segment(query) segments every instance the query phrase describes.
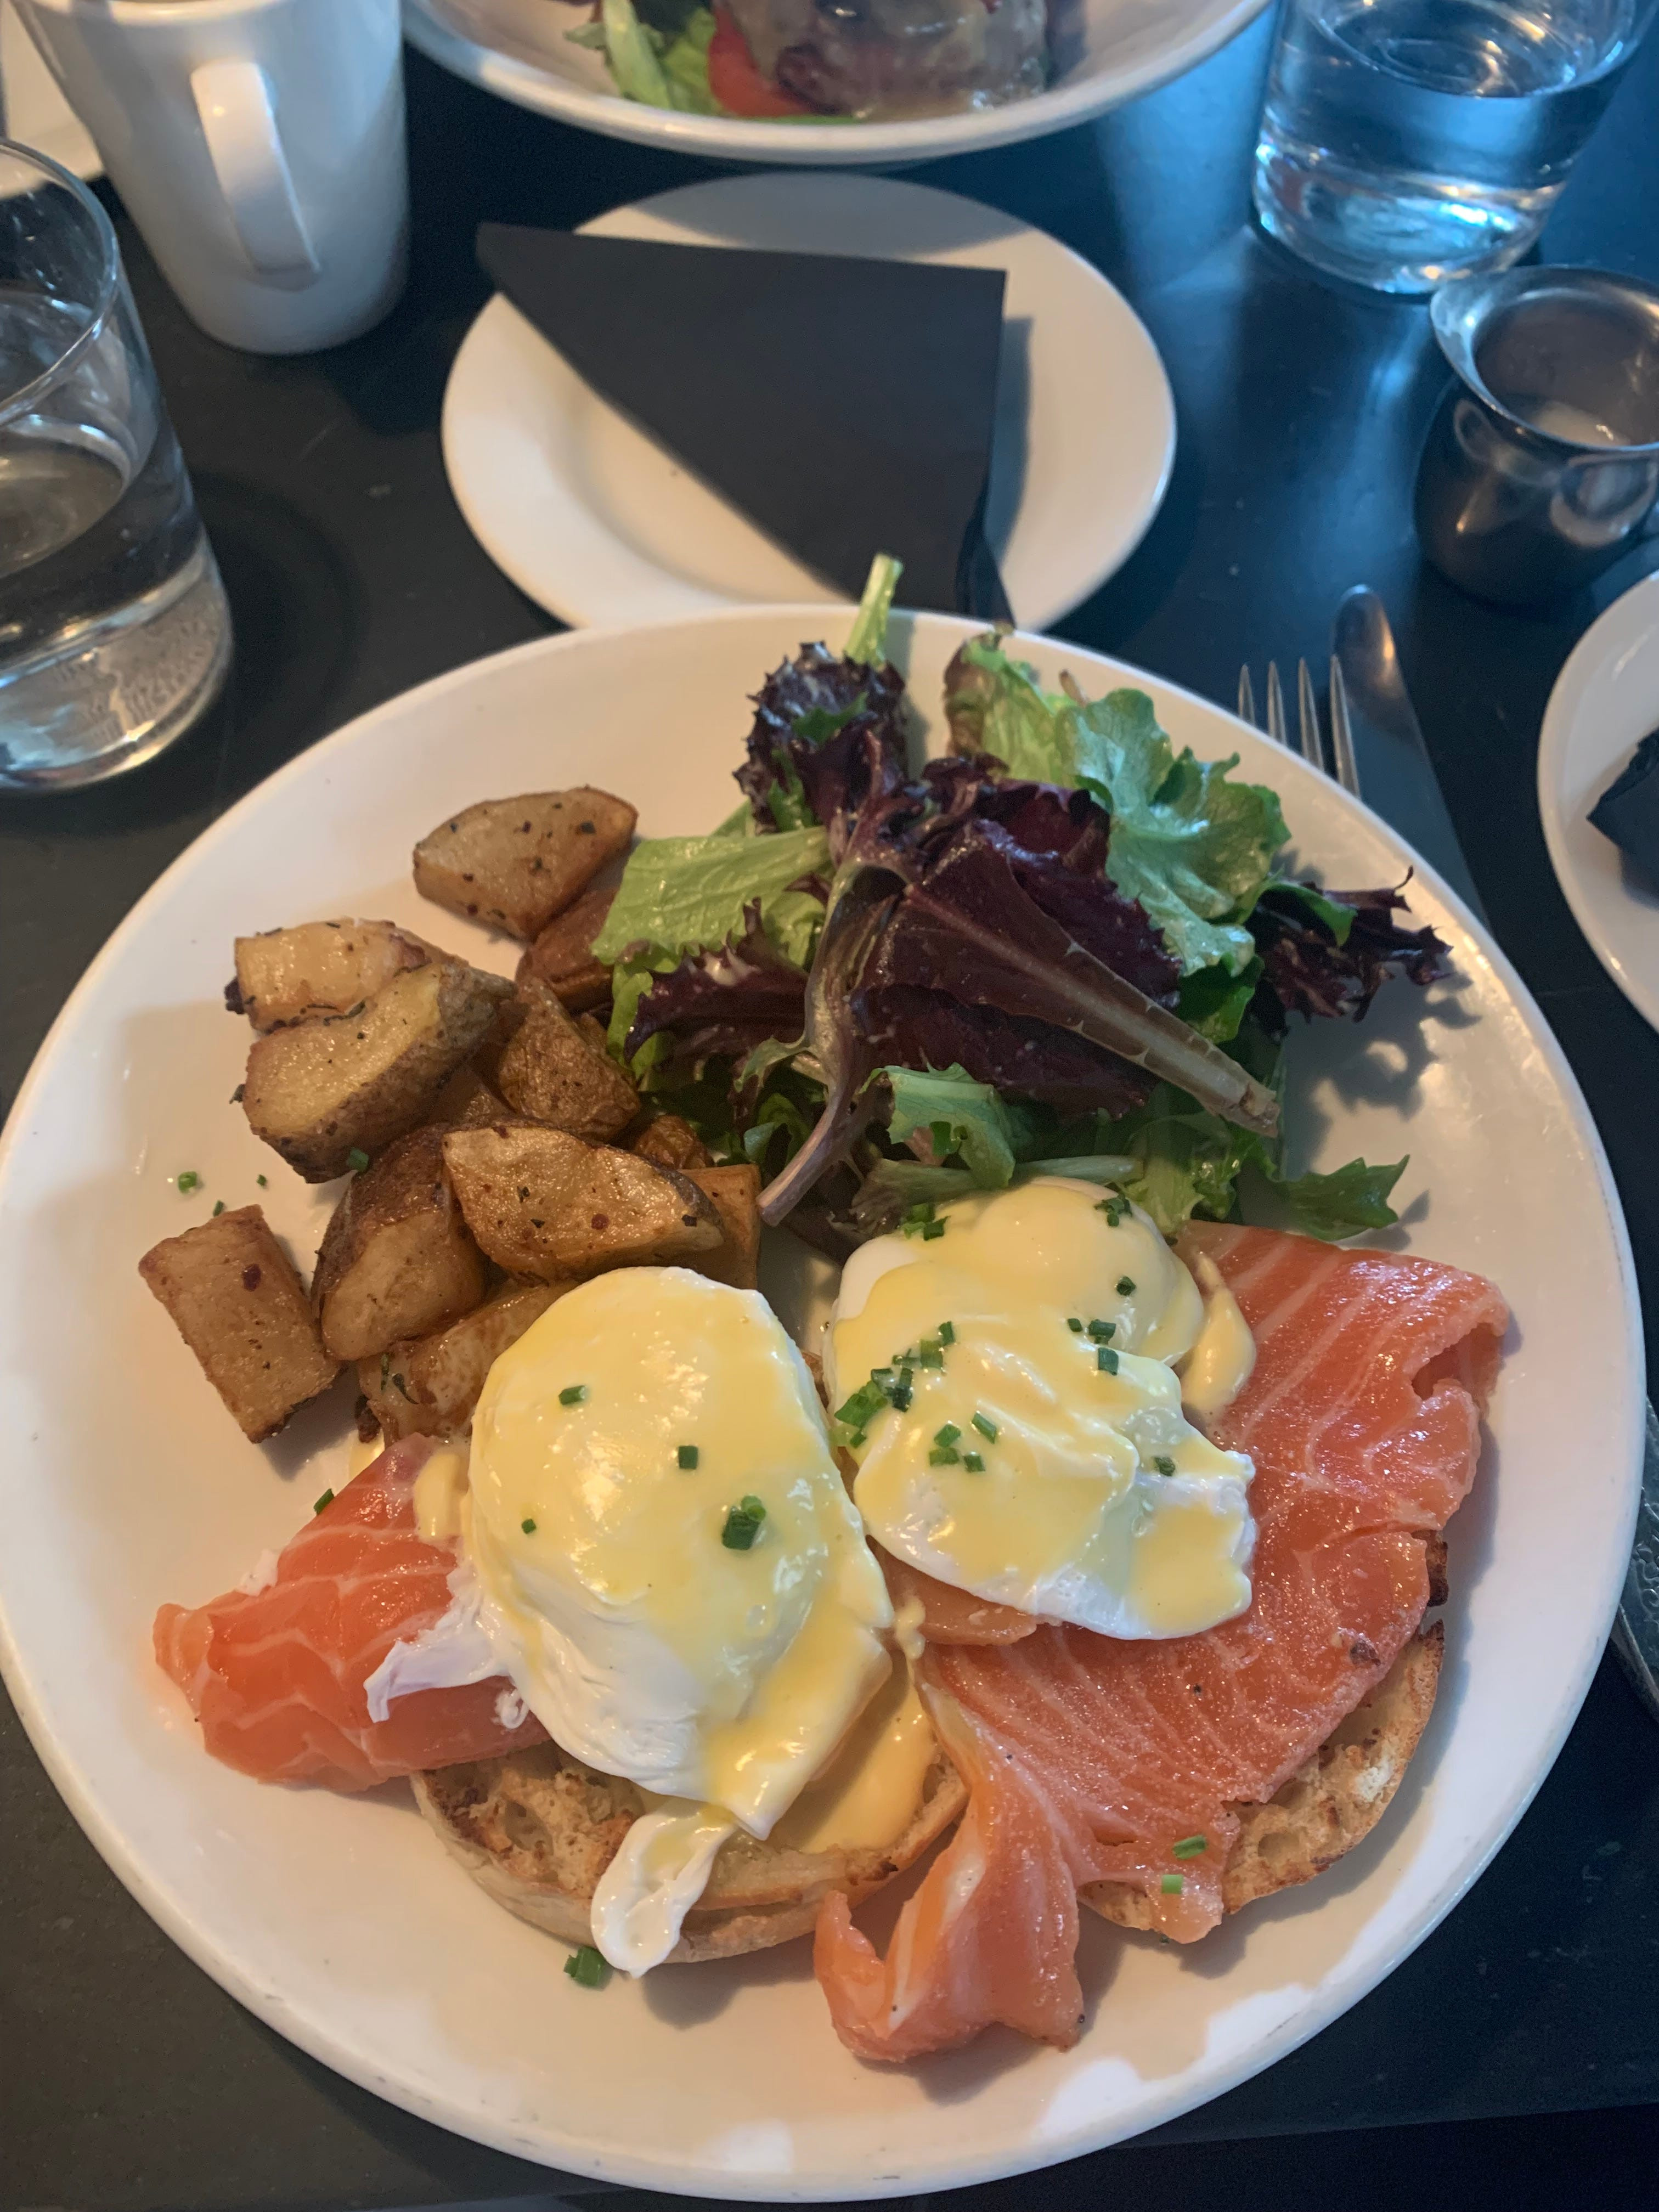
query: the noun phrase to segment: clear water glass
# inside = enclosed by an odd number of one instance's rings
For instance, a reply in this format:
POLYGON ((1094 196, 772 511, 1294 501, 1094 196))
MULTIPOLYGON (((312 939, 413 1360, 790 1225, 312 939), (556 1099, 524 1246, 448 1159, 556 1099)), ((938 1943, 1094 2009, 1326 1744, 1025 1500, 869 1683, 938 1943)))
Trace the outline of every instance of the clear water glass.
POLYGON ((230 661, 229 611, 103 208, 76 179, 40 155, 0 140, 0 789, 52 789, 82 785, 138 765, 184 732, 219 692, 230 661))
POLYGON ((1415 295, 1460 276, 1508 268, 1532 246, 1655 12, 1654 0, 1283 0, 1255 158, 1254 199, 1264 228, 1318 268, 1380 290, 1415 295))

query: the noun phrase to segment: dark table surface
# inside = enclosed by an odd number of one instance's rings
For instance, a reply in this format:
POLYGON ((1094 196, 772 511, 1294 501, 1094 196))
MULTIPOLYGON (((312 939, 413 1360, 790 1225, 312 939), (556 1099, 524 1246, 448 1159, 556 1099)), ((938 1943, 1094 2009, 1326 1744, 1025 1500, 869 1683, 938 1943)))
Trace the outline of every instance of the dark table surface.
MULTIPOLYGON (((1548 690, 1573 641, 1637 567, 1543 618, 1483 610, 1421 567, 1408 524, 1412 468, 1443 375, 1420 307, 1325 288, 1248 228, 1248 163, 1267 45, 1263 24, 1185 80, 1093 127, 914 173, 1041 224, 1097 264, 1129 295, 1164 351, 1180 410, 1180 451, 1167 504, 1135 558, 1060 629, 1217 699, 1231 700, 1241 660, 1322 656, 1339 593, 1366 580, 1388 600, 1423 721, 1497 935, 1545 1007, 1591 1100, 1624 1199, 1650 1312, 1659 1313, 1659 1180, 1650 1171, 1659 1042, 1607 981, 1571 920, 1547 864, 1534 797, 1534 744, 1548 690)), ((285 362, 229 352, 189 325, 123 217, 123 249, 233 601, 239 653, 229 697, 203 729, 135 778, 75 799, 0 802, 0 1098, 7 1105, 70 986, 133 900, 216 813, 297 750, 356 714, 443 670, 553 629, 472 541, 447 489, 437 435, 441 392, 455 346, 487 293, 470 250, 480 219, 570 226, 611 205, 711 173, 708 167, 575 133, 494 101, 409 58, 416 252, 408 299, 381 330, 331 355, 285 362)), ((1002 2210, 1102 2191, 1135 2205, 1189 2203, 1224 2186, 1235 2205, 1342 2187, 1350 2206, 1466 2196, 1501 2173, 1508 2204, 1549 2203, 1548 2161, 1650 2157, 1659 2075, 1659 1738, 1608 1662, 1552 1776, 1492 1869, 1437 1932, 1379 1990, 1298 2054, 1161 2135, 1048 2179, 970 2193, 1002 2210)), ((246 2014, 155 1930, 82 1838, 0 1700, 0 2205, 144 2212, 401 2204, 533 2196, 548 2175, 442 2133, 337 2080, 246 2014)), ((1659 276, 1659 37, 1640 56, 1548 228, 1545 258, 1659 276)))

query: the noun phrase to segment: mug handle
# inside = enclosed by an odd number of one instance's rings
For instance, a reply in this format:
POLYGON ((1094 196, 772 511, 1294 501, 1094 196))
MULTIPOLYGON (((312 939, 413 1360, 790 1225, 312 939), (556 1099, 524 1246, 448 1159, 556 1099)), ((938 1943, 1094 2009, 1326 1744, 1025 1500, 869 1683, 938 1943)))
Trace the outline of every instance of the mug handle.
POLYGON ((262 68, 252 61, 232 59, 204 64, 192 72, 191 86, 208 150, 234 226, 250 262, 260 274, 313 279, 322 273, 298 200, 276 126, 270 84, 262 68))

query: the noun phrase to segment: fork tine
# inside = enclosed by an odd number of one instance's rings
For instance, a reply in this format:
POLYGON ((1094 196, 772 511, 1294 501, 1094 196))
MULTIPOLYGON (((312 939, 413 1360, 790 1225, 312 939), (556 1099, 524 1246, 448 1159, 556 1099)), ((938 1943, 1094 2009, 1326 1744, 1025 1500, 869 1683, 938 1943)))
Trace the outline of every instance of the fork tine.
POLYGON ((1300 748, 1304 757, 1312 766, 1323 771, 1325 765, 1319 713, 1310 670, 1305 659, 1298 660, 1297 688, 1300 748))
POLYGON ((1254 726, 1259 725, 1249 666, 1247 662, 1240 667, 1237 694, 1237 714, 1239 718, 1254 726))
POLYGON ((1329 665, 1329 696, 1334 775, 1342 787, 1356 799, 1361 797, 1360 782, 1353 746, 1346 684, 1340 659, 1333 653, 1329 665))
POLYGON ((1288 743, 1283 692, 1276 663, 1270 660, 1267 665, 1267 732, 1271 739, 1282 744, 1288 743))

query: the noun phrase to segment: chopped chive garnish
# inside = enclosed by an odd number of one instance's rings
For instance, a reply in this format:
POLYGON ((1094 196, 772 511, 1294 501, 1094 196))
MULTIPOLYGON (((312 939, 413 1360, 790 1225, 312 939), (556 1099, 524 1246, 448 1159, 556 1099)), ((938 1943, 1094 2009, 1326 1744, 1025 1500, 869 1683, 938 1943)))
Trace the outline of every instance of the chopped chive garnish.
POLYGON ((595 1989, 605 1986, 612 1970, 599 1951, 592 1946, 582 1945, 566 1961, 564 1971, 568 1977, 583 1987, 595 1989))
POLYGON ((1000 1433, 998 1425, 977 1410, 972 1416, 972 1425, 988 1441, 995 1442, 1000 1433))
POLYGON ((911 1387, 908 1380, 892 1389, 889 1394, 890 1402, 894 1409, 902 1413, 908 1410, 911 1405, 913 1394, 911 1387))
POLYGON ((313 1504, 313 1514, 319 1514, 333 1501, 336 1494, 333 1489, 331 1487, 325 1490, 313 1504))
POLYGON ((954 1325, 951 1321, 946 1321, 939 1325, 936 1334, 941 1345, 948 1346, 955 1342, 954 1325))
POLYGON ((224 1201, 221 1199, 216 1200, 212 1211, 212 1217, 216 1218, 224 1212, 226 1209, 224 1201))
POLYGON ((1098 1371, 1115 1376, 1119 1372, 1119 1354, 1109 1346, 1100 1346, 1097 1352, 1097 1364, 1098 1371))
POLYGON ((1134 1279, 1125 1275, 1119 1279, 1115 1286, 1118 1296, 1126 1297, 1133 1296, 1137 1287, 1134 1279))
POLYGON ((347 1154, 347 1166, 354 1173, 360 1174, 365 1170, 370 1164, 368 1153, 360 1147, 353 1146, 347 1154))
POLYGON ((697 1445, 682 1443, 677 1449, 677 1462, 679 1468, 684 1470, 696 1470, 699 1463, 699 1449, 697 1445))
POLYGON ((1180 1874, 1166 1874, 1161 1879, 1160 1888, 1164 1895, 1180 1895, 1184 1888, 1184 1879, 1180 1874))
POLYGON ((930 1466, 956 1465, 960 1463, 961 1456, 953 1448, 945 1447, 931 1449, 928 1455, 930 1466))
POLYGON ((537 1528, 537 1522, 533 1517, 526 1516, 521 1520, 521 1531, 527 1535, 534 1534, 537 1528))
POLYGON ((736 1506, 730 1509, 722 1530, 721 1541, 725 1547, 743 1552, 750 1549, 766 1516, 766 1507, 762 1500, 752 1495, 745 1495, 736 1506))
POLYGON ((936 1207, 933 1203, 920 1203, 909 1208, 903 1216, 901 1224, 902 1231, 908 1236, 921 1232, 925 1236, 932 1233, 935 1221, 936 1207))
POLYGON ((1115 1324, 1099 1319, 1091 1319, 1087 1325, 1087 1334, 1091 1340, 1098 1344, 1109 1341, 1115 1334, 1115 1324))
POLYGON ((835 1417, 837 1422, 849 1428, 862 1428, 880 1408, 889 1395, 882 1384, 872 1376, 870 1381, 852 1395, 836 1411, 835 1417))
POLYGON ((1207 1847, 1207 1838, 1200 1833, 1188 1836, 1175 1842, 1171 1848, 1171 1855, 1176 1858, 1183 1860, 1194 1857, 1205 1852, 1207 1847))
POLYGON ((1176 1471, 1175 1459, 1165 1455, 1158 1455, 1153 1461, 1153 1465, 1157 1472, 1163 1476, 1173 1476, 1176 1471))
POLYGON ((258 1187, 263 1188, 268 1187, 268 1178, 262 1173, 256 1176, 256 1182, 258 1187))
POLYGON ((1085 1324, 1081 1318, 1073 1316, 1068 1318, 1066 1326, 1072 1333, 1080 1334, 1084 1333, 1085 1324))
POLYGON ((559 1403, 565 1407, 578 1405, 585 1401, 587 1394, 586 1385, 579 1383, 568 1386, 559 1392, 559 1403))
POLYGON ((962 1455, 962 1463, 968 1471, 976 1473, 984 1472, 985 1462, 981 1454, 975 1451, 970 1451, 962 1455))
POLYGON ((848 1439, 848 1448, 855 1450, 862 1449, 867 1440, 866 1432, 860 1428, 848 1439))
POLYGON ((944 1364, 942 1346, 934 1341, 929 1340, 922 1342, 918 1353, 917 1364, 925 1369, 941 1369, 944 1364))
POLYGON ((870 1380, 874 1382, 884 1385, 892 1381, 895 1376, 895 1370, 893 1366, 877 1367, 871 1370, 870 1380))
POLYGON ((189 1194, 201 1187, 203 1179, 198 1172, 193 1170, 184 1170, 175 1179, 177 1190, 182 1194, 189 1194))
POLYGON ((1100 1200, 1096 1209, 1104 1214, 1109 1227, 1115 1228, 1120 1225, 1129 1207, 1129 1200, 1116 1194, 1100 1200))
POLYGON ((956 1425, 946 1421, 935 1433, 933 1439, 934 1443, 943 1447, 955 1444, 961 1438, 962 1430, 956 1425))
POLYGON ((927 1223, 921 1229, 922 1241, 932 1241, 943 1237, 949 1224, 942 1220, 934 1220, 927 1223))

